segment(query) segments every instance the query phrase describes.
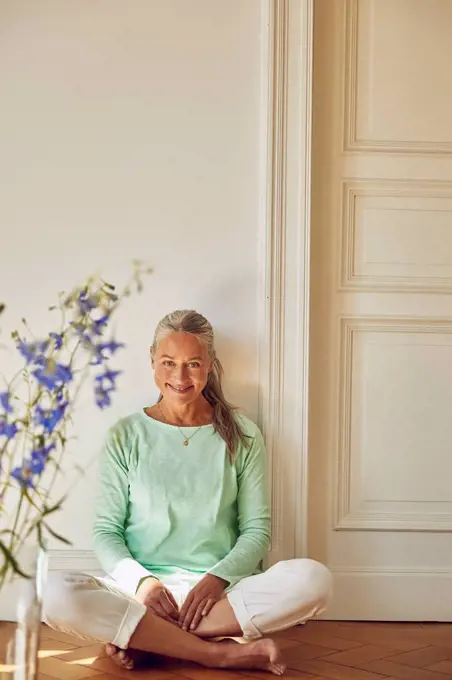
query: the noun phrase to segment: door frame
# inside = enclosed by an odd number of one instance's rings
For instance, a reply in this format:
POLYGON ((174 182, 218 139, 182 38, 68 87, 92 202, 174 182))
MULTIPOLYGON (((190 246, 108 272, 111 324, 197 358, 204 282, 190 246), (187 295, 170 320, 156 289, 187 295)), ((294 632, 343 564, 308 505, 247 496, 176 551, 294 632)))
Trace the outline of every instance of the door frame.
POLYGON ((309 355, 311 137, 313 34, 314 0, 265 0, 263 15, 263 104, 262 147, 266 153, 264 161, 262 238, 260 255, 261 269, 259 388, 259 422, 263 430, 268 450, 272 517, 272 540, 270 562, 307 555, 308 491, 308 415, 309 355))

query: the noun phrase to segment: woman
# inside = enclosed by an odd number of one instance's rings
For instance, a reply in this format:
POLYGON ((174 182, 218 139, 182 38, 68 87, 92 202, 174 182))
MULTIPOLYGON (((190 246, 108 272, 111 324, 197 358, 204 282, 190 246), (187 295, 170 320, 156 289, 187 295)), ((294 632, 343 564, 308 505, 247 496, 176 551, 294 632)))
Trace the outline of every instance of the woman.
POLYGON ((221 385, 222 367, 215 353, 212 327, 204 317, 193 311, 176 311, 158 323, 150 358, 161 395, 158 403, 117 423, 109 432, 100 465, 100 490, 94 529, 95 551, 109 578, 103 579, 67 572, 52 581, 45 598, 45 615, 50 627, 107 645, 107 653, 124 668, 133 668, 135 649, 194 661, 206 666, 262 668, 280 676, 285 671, 277 644, 260 636, 304 622, 324 609, 330 597, 331 577, 325 566, 304 558, 278 563, 262 574, 261 563, 269 548, 270 520, 267 496, 265 447, 259 430, 249 419, 236 414, 224 397, 221 385), (245 644, 215 641, 211 638, 242 636, 250 641, 245 644))

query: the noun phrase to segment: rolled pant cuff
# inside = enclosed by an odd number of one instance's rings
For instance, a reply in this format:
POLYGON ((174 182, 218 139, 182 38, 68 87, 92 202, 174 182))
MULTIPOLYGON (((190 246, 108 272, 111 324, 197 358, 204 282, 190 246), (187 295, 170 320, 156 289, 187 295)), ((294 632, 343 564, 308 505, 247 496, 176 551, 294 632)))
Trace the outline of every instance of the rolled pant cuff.
POLYGON ((240 588, 237 588, 227 594, 227 598, 233 610, 244 636, 249 639, 256 639, 262 637, 262 633, 256 627, 253 623, 248 613, 240 588))
POLYGON ((146 607, 142 604, 134 600, 131 600, 128 605, 126 612, 123 618, 117 633, 112 643, 120 649, 127 649, 132 635, 146 612, 146 607))

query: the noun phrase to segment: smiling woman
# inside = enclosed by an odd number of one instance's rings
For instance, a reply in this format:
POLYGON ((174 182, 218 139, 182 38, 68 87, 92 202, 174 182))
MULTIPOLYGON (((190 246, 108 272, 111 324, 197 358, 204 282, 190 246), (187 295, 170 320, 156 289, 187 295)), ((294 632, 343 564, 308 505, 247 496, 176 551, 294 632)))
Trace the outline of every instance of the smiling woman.
MULTIPOLYGON (((155 419, 175 425, 195 426, 213 424, 215 430, 226 443, 229 455, 232 460, 240 443, 247 445, 243 429, 234 414, 235 409, 226 401, 222 388, 223 369, 215 351, 212 325, 202 315, 190 310, 178 310, 163 318, 157 326, 151 352, 151 359, 156 383, 161 393, 157 406, 148 410, 148 414, 155 419)), ((183 444, 188 445, 189 440, 185 439, 183 444)))
POLYGON ((158 402, 120 421, 108 434, 100 466, 99 494, 94 532, 95 550, 109 578, 102 579, 71 572, 54 577, 47 590, 44 605, 47 622, 56 629, 106 643, 108 655, 125 668, 134 667, 134 649, 196 661, 206 666, 263 668, 279 676, 285 669, 276 643, 261 636, 303 622, 324 610, 331 595, 331 577, 326 567, 310 559, 297 559, 278 563, 264 573, 261 566, 270 541, 270 527, 265 446, 259 428, 229 405, 222 392, 222 366, 215 352, 212 326, 202 315, 188 309, 171 313, 158 324, 150 353, 156 383, 161 392, 158 402), (222 644, 205 640, 219 636, 242 636, 255 640, 242 645, 222 644))

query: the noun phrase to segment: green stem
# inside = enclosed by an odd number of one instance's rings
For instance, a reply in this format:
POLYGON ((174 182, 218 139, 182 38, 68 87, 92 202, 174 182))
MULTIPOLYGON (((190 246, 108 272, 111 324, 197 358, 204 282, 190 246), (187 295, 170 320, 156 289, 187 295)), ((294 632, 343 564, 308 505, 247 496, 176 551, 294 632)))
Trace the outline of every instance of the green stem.
POLYGON ((22 505, 23 507, 24 493, 22 489, 20 493, 20 498, 13 527, 12 532, 10 544, 10 550, 12 551, 13 546, 14 542, 14 538, 19 521, 19 517, 21 513, 22 505))
MULTIPOLYGON (((13 527, 11 537, 9 550, 12 552, 13 546, 14 537, 16 532, 19 521, 19 517, 21 513, 22 507, 23 506, 24 494, 22 490, 20 496, 13 527)), ((8 563, 5 563, 5 567, 2 571, 0 581, 0 592, 6 580, 9 570, 8 563)))

